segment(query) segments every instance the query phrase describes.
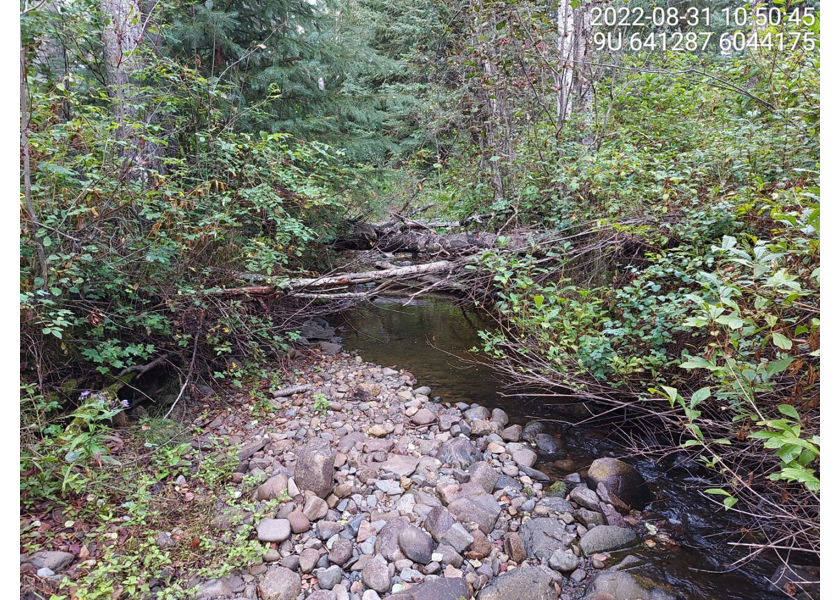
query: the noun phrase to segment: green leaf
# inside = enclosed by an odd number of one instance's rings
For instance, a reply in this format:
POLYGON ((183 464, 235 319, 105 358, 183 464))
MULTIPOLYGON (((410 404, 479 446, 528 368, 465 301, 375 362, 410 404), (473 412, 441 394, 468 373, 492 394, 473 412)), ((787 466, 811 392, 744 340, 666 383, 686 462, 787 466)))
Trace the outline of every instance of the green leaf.
POLYGON ((716 322, 729 327, 732 329, 739 329, 744 325, 744 321, 740 318, 735 315, 730 314, 721 316, 715 319, 716 322))
POLYGON ((534 302, 538 309, 539 308, 543 305, 544 300, 544 296, 540 295, 536 295, 535 297, 534 295, 534 302))
POLYGON ((805 485, 810 489, 817 492, 819 491, 820 484, 820 480, 813 475, 813 470, 809 469, 795 468, 782 468, 781 475, 784 479, 796 481, 805 485))
POLYGON ((781 459, 783 463, 788 464, 794 460, 801 454, 802 448, 798 446, 788 445, 784 445, 778 450, 777 454, 781 459))
POLYGON ((783 359, 779 360, 770 362, 767 366, 766 372, 768 377, 772 377, 772 376, 781 372, 785 371, 794 360, 793 357, 783 359))
POLYGON ((789 350, 792 346, 792 342, 785 336, 779 333, 775 332, 772 335, 773 342, 776 346, 785 350, 789 350))
POLYGON ((698 404, 706 399, 710 396, 710 387, 705 387, 696 391, 692 396, 689 404, 690 408, 694 408, 698 404))
POLYGON ((737 242, 735 238, 726 234, 722 239, 720 249, 723 250, 728 250, 733 248, 736 246, 737 242))
POLYGON ((803 448, 798 459, 798 463, 803 466, 806 466, 812 462, 816 458, 817 454, 811 450, 803 448))
POLYGON ((794 407, 788 404, 781 404, 777 407, 779 412, 794 419, 799 420, 800 418, 797 412, 794 407))
POLYGON ((662 387, 666 394, 670 402, 671 406, 673 406, 678 394, 676 389, 672 387, 668 386, 662 386, 662 387))
POLYGON ((688 423, 684 426, 693 433, 698 440, 704 441, 704 437, 701 430, 696 424, 692 423, 688 423))
POLYGON ((712 369, 717 368, 715 364, 701 357, 695 356, 691 356, 679 366, 688 370, 701 368, 706 369, 712 369))
POLYGON ((735 505, 738 500, 734 497, 730 496, 724 499, 724 504, 727 509, 731 508, 735 505))
POLYGON ((730 496, 732 495, 728 492, 722 489, 716 488, 711 488, 713 489, 709 489, 705 490, 705 493, 715 495, 719 495, 730 496))

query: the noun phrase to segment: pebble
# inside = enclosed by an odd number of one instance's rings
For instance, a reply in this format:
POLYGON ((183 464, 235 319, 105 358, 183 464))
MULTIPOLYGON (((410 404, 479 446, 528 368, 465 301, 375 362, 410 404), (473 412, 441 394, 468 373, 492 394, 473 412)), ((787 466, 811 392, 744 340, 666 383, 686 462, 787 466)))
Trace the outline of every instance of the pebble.
POLYGON ((270 549, 263 554, 262 559, 265 562, 274 562, 279 561, 281 557, 280 553, 276 550, 270 549))
POLYGON ((299 562, 299 567, 302 572, 307 574, 312 572, 317 564, 320 557, 319 551, 313 548, 308 548, 301 552, 299 562))
MULTIPOLYGON (((601 525, 612 507, 584 486, 573 487, 581 479, 577 473, 566 476, 573 507, 555 485, 554 494, 542 492, 552 482, 534 467, 538 457, 531 445, 544 430, 544 424, 512 425, 503 409, 490 410, 476 404, 435 404, 428 386, 412 389, 412 375, 366 364, 360 357, 339 356, 322 358, 321 372, 304 367, 304 373, 288 385, 311 384, 311 392, 279 400, 275 421, 236 420, 235 411, 219 423, 215 433, 241 434, 246 421, 252 430, 237 441, 249 455, 242 458, 234 484, 239 486, 246 476, 263 481, 254 498, 263 502, 288 496, 292 498, 256 524, 256 539, 271 544, 262 554, 262 561, 234 577, 239 582, 229 597, 311 598, 315 600, 381 600, 381 596, 401 592, 408 597, 427 598, 421 591, 450 589, 430 587, 431 582, 464 579, 447 584, 485 598, 499 576, 537 569, 554 574, 555 583, 567 576, 562 599, 582 595, 588 577, 576 538, 590 533, 586 526, 601 525), (527 521, 541 519, 553 522, 558 534, 544 557, 527 556, 534 541, 527 521), (300 449, 317 442, 325 451, 320 455, 328 461, 322 477, 314 479, 298 463, 300 449), (323 393, 333 403, 326 414, 315 414, 308 393, 323 393), (548 567, 528 563, 540 560, 548 567)), ((594 569, 605 569, 609 555, 593 552, 588 562, 594 569)), ((43 565, 34 565, 49 575, 55 574, 43 565)), ((523 599, 530 592, 517 590, 523 599)), ((182 534, 172 531, 175 541, 182 534)))
POLYGON ((396 495, 401 494, 403 490, 400 486, 399 482, 392 480, 378 480, 375 485, 377 489, 387 494, 392 495, 396 495))
POLYGON ((287 518, 291 528, 291 531, 295 533, 302 533, 309 530, 311 525, 310 520, 302 511, 296 510, 289 514, 287 518))
POLYGON ((291 529, 290 522, 286 519, 262 519, 257 525, 257 536, 260 541, 269 542, 282 542, 289 538, 291 534, 291 529))

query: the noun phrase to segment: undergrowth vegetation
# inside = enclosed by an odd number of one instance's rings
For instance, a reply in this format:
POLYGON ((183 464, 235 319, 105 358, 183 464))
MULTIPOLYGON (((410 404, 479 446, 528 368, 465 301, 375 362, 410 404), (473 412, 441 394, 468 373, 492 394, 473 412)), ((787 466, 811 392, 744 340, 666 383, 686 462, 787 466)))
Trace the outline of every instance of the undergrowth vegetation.
MULTIPOLYGON (((206 403, 187 420, 192 426, 159 417, 145 417, 129 428, 112 429, 115 402, 104 393, 88 394, 83 405, 72 414, 75 426, 56 429, 38 445, 25 445, 21 465, 21 507, 30 517, 21 531, 21 548, 25 553, 53 547, 67 548, 82 559, 57 587, 28 574, 30 585, 55 600, 71 598, 89 600, 122 597, 190 598, 201 581, 227 576, 258 561, 267 548, 253 537, 252 523, 277 508, 279 501, 258 502, 250 498, 260 481, 246 477, 240 485, 233 485, 231 477, 238 463, 238 446, 221 439, 197 444, 193 437, 202 434, 209 413, 221 407, 206 403)), ((262 392, 254 388, 251 400, 243 399, 246 409, 250 407, 256 419, 262 414, 257 396, 262 392)), ((28 391, 28 399, 35 411, 42 399, 28 391)))
POLYGON ((676 54, 643 65, 632 58, 621 66, 629 71, 600 82, 596 90, 611 106, 597 126, 601 138, 594 147, 575 142, 560 148, 555 171, 543 181, 537 202, 515 206, 524 223, 560 223, 570 243, 521 255, 503 251, 485 253, 481 266, 494 295, 500 329, 484 333, 484 349, 519 386, 587 399, 608 418, 635 419, 641 428, 662 434, 721 476, 722 485, 708 491, 749 523, 741 541, 753 554, 769 548, 788 560, 791 551, 819 552, 819 229, 819 57, 810 52, 745 55, 701 64, 709 79, 685 75, 700 59, 676 54))

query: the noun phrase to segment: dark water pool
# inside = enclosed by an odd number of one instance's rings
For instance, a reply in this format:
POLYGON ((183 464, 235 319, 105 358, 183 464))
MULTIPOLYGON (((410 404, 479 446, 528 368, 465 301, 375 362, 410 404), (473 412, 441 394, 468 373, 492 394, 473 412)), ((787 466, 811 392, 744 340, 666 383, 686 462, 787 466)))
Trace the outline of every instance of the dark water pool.
MULTIPOLYGON (((741 556, 727 542, 738 541, 730 534, 739 527, 701 491, 712 486, 681 469, 670 471, 646 457, 625 457, 614 431, 579 427, 567 428, 557 426, 566 441, 570 460, 538 463, 537 467, 553 478, 560 478, 574 471, 583 472, 595 458, 606 455, 622 457, 636 467, 647 479, 656 498, 641 518, 675 542, 633 549, 632 554, 643 559, 643 565, 631 571, 667 585, 676 593, 689 600, 780 600, 788 596, 769 590, 766 582, 777 566, 768 559, 760 559, 732 572, 727 568, 741 556)), ((347 349, 357 350, 364 359, 380 365, 406 369, 417 377, 419 384, 431 387, 433 396, 440 396, 444 402, 477 402, 489 407, 500 407, 507 411, 513 422, 524 423, 533 416, 556 417, 555 408, 544 399, 502 395, 503 386, 489 367, 475 363, 471 347, 480 346, 479 329, 493 327, 477 313, 457 306, 448 300, 429 298, 403 305, 405 300, 386 299, 359 306, 344 314, 336 321, 347 349)))

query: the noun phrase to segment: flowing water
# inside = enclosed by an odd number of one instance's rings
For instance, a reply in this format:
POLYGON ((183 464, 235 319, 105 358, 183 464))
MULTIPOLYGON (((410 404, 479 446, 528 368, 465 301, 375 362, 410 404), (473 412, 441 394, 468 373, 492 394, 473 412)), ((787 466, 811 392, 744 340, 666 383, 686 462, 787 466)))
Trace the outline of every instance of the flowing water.
MULTIPOLYGON (((554 479, 585 470, 594 459, 603 456, 618 456, 632 464, 647 480, 655 498, 641 518, 673 541, 650 548, 634 548, 630 553, 644 560, 643 564, 631 571, 667 585, 676 593, 690 600, 730 599, 735 600, 780 600, 788 596, 768 590, 767 578, 771 577, 776 565, 769 560, 757 560, 738 570, 727 571, 727 566, 740 557, 727 542, 739 540, 730 533, 739 527, 701 491, 713 485, 698 473, 679 468, 670 470, 648 458, 625 456, 614 431, 557 425, 554 430, 565 438, 569 454, 568 460, 539 463, 535 466, 554 479)), ((411 371, 421 385, 432 387, 432 396, 440 396, 443 402, 476 402, 490 408, 499 407, 508 413, 512 422, 523 424, 533 418, 557 418, 557 406, 545 399, 502 395, 503 387, 491 368, 474 362, 476 355, 469 350, 481 344, 478 331, 493 326, 477 313, 462 308, 445 299, 423 298, 404 305, 404 300, 385 299, 357 307, 341 316, 337 323, 347 350, 357 350, 365 360, 384 366, 411 371)), ((622 553, 612 553, 619 559, 622 553)))

